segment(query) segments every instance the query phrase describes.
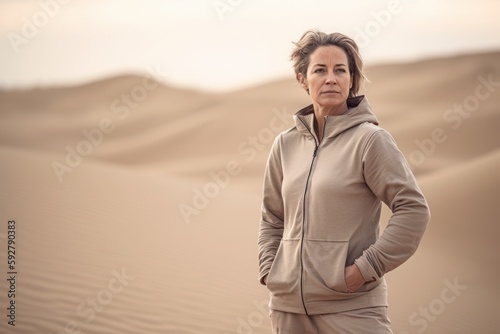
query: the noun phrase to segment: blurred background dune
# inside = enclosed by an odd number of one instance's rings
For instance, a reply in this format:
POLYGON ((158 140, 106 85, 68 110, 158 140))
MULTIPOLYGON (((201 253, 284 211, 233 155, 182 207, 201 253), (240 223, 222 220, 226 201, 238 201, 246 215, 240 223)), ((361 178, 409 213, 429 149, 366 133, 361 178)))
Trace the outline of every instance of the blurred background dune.
MULTIPOLYGON (((313 13, 320 9, 352 11, 316 0, 307 6, 299 1, 284 5, 232 1, 231 10, 215 2, 145 2, 89 1, 86 6, 79 2, 60 4, 56 15, 15 53, 8 33, 42 7, 39 2, 2 2, 3 31, 0 100, 0 277, 7 278, 7 220, 17 221, 17 315, 15 327, 7 325, 7 285, 0 285, 1 333, 270 333, 266 289, 257 282, 257 233, 260 210, 263 171, 270 146, 277 133, 293 126, 292 114, 311 102, 306 94, 295 84, 287 57, 293 41, 314 22, 325 31, 343 30, 362 39, 358 32, 392 6, 381 0, 358 10, 353 26, 340 15, 338 23, 330 22, 327 16, 314 17, 313 13), (177 47, 165 40, 168 51, 138 42, 149 20, 156 34, 167 17, 170 21, 168 36, 189 26, 202 38, 177 47), (119 53, 129 37, 128 54, 109 54, 116 67, 97 63, 105 38, 116 39, 119 53), (68 53, 60 67, 50 43, 66 34, 74 37, 58 51, 68 53), (99 36, 91 22, 107 22, 106 10, 124 9, 99 36), (222 65, 218 64, 210 43, 217 47, 225 39, 222 65), (75 16, 89 23, 79 36, 75 16), (127 65, 137 52, 144 56, 145 62, 127 65), (87 53, 76 55, 77 41, 84 45, 87 53), (273 72, 264 64, 266 59, 272 64, 281 64, 273 72), (275 25, 276 29, 259 39, 266 27, 275 25), (301 11, 305 21, 291 27, 301 11), (86 44, 92 34, 97 37, 94 45, 86 44), (96 70, 82 75, 79 67, 96 70), (242 51, 252 49, 249 60, 242 51), (134 9, 134 19, 125 15, 134 9), (215 69, 199 70, 211 64, 215 69), (217 31, 224 36, 209 35, 217 31)), ((399 2, 400 9, 362 51, 368 63, 364 90, 380 122, 394 137, 409 162, 430 205, 433 218, 417 254, 395 271, 387 274, 393 333, 496 333, 500 332, 498 275, 500 199, 500 43, 496 40, 499 24, 490 20, 498 2, 480 1, 481 6, 447 1, 399 2), (419 22, 427 22, 430 30, 423 35, 410 36, 419 22), (465 12, 489 32, 481 34, 466 19, 465 12), (470 49, 456 41, 461 36, 469 41, 470 49), (456 12, 442 10, 456 3, 456 12), (412 51, 405 55, 405 47, 412 44, 412 51), (442 46, 448 35, 449 48, 442 46)), ((384 226, 390 214, 385 208, 381 221, 384 226)))

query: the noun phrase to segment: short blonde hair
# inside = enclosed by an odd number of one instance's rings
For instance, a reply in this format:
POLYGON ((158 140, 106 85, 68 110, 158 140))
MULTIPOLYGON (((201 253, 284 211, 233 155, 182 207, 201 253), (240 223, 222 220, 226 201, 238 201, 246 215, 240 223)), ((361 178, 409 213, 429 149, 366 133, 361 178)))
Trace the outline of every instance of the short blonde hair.
POLYGON ((349 97, 356 96, 360 89, 365 77, 362 72, 363 64, 359 49, 355 41, 349 37, 340 33, 333 33, 329 34, 316 30, 307 30, 302 36, 298 42, 294 43, 295 47, 291 53, 291 57, 297 80, 299 80, 299 72, 305 77, 307 77, 307 70, 309 66, 311 54, 319 47, 324 46, 337 46, 344 50, 347 56, 349 71, 352 77, 352 86, 349 91, 349 97))

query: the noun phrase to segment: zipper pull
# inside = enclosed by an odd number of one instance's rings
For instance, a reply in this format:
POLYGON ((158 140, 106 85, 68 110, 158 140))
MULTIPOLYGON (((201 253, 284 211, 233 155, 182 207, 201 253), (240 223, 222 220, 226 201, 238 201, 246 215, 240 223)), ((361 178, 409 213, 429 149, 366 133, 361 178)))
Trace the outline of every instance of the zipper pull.
POLYGON ((316 157, 317 153, 317 151, 319 146, 318 144, 315 148, 313 153, 313 157, 316 157))

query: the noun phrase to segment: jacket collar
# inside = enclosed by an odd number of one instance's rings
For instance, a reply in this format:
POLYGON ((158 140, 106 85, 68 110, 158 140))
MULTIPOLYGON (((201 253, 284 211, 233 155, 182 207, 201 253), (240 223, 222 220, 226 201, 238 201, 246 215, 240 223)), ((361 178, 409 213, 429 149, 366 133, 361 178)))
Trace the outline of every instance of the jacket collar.
MULTIPOLYGON (((332 138, 349 129, 362 123, 369 122, 378 125, 378 121, 376 117, 372 112, 367 99, 364 95, 348 98, 347 101, 348 110, 342 115, 329 116, 325 123, 324 138, 332 138)), ((317 140, 316 134, 314 130, 314 125, 315 119, 313 106, 312 104, 298 111, 293 117, 297 130, 307 136, 312 136, 317 140)))

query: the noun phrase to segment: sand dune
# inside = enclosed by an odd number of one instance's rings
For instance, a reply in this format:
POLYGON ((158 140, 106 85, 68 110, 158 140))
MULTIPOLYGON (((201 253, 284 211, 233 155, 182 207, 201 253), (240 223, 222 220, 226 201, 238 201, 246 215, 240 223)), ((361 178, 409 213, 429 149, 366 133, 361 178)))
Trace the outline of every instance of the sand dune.
MULTIPOLYGON (((291 114, 310 102, 291 77, 225 94, 211 94, 155 84, 138 75, 126 75, 77 86, 0 92, 0 174, 2 178, 0 209, 0 248, 7 249, 7 220, 17 221, 17 326, 7 326, 7 291, 0 285, 0 304, 5 314, 0 324, 0 333, 270 333, 266 291, 257 281, 256 242, 264 164, 274 135, 292 125, 291 114)), ((392 133, 408 159, 431 206, 432 222, 418 252, 408 263, 387 275, 390 292, 390 316, 396 333, 499 333, 500 321, 496 313, 500 292, 496 284, 499 248, 495 239, 499 231, 500 165, 500 95, 497 83, 500 79, 499 53, 486 53, 400 64, 382 65, 366 70, 371 81, 364 89, 383 127, 392 133), (461 113, 452 110, 456 104, 464 106, 461 113)), ((6 251, 0 254, 0 272, 7 275, 6 251)), ((385 209, 382 222, 390 215, 385 209)))

